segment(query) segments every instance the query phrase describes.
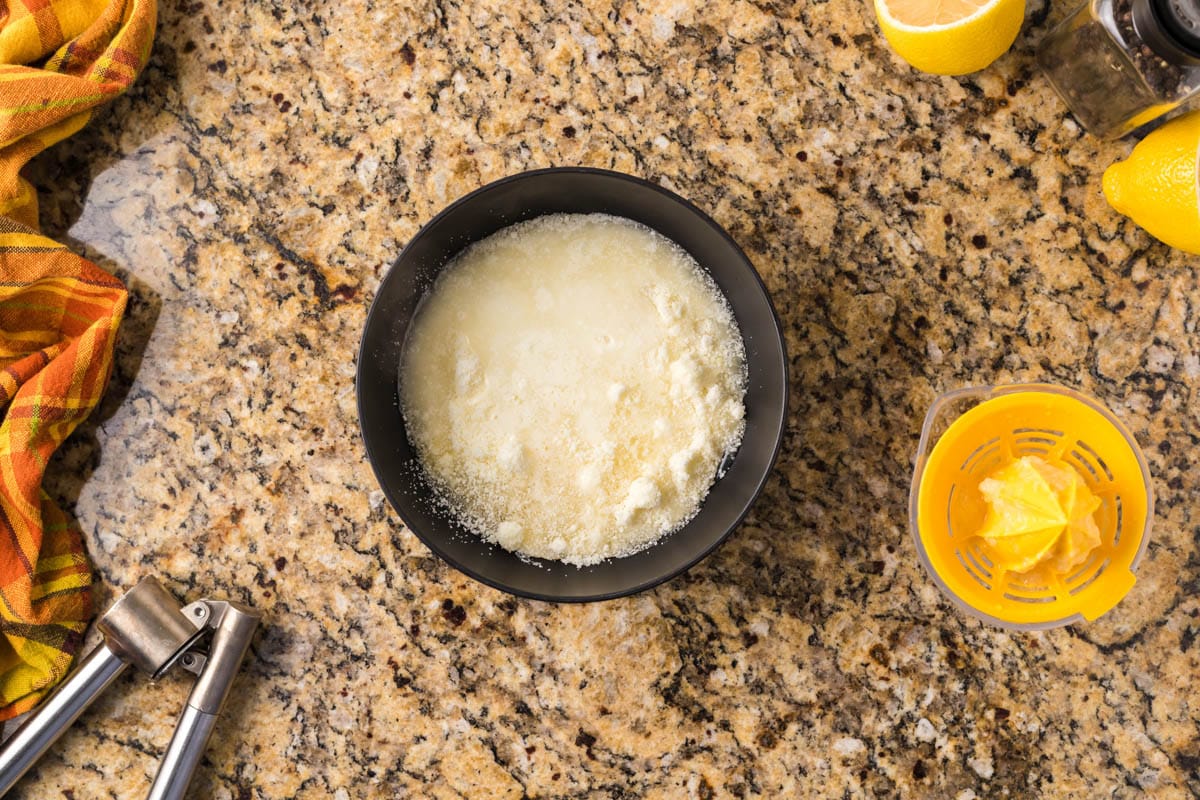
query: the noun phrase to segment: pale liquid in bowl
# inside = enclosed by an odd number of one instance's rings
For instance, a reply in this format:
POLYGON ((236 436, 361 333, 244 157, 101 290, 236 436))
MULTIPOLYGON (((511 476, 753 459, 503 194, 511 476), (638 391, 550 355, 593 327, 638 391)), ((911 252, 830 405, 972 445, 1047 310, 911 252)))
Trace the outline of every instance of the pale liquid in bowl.
POLYGON ((467 248, 442 273, 416 314, 401 360, 401 403, 409 433, 425 468, 455 516, 482 537, 518 554, 584 565, 637 552, 684 525, 696 513, 724 456, 737 448, 744 430, 745 349, 729 306, 709 276, 679 246, 645 226, 616 216, 547 215, 511 226, 467 248))

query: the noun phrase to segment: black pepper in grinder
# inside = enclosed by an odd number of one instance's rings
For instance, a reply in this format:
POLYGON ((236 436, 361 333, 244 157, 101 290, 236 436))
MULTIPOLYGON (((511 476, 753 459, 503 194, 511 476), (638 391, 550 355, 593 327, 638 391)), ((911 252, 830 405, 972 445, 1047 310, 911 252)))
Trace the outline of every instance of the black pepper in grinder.
POLYGON ((1200 91, 1200 0, 1090 0, 1050 33, 1037 56, 1044 71, 1075 117, 1090 134, 1106 138, 1116 138, 1170 111, 1200 91))

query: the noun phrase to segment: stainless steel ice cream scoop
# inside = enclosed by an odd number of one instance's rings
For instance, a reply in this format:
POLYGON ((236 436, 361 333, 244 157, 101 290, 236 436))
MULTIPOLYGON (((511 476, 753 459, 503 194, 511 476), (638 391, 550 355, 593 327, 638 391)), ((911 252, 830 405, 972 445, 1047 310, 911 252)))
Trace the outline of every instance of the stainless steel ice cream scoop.
POLYGON ((153 679, 161 677, 177 662, 197 677, 150 791, 149 800, 178 800, 183 797, 262 615, 238 602, 204 600, 183 606, 152 577, 146 577, 119 599, 96 624, 104 639, 22 725, 0 750, 0 796, 4 795, 69 726, 127 666, 132 665, 153 679), (204 648, 207 633, 213 634, 204 648))

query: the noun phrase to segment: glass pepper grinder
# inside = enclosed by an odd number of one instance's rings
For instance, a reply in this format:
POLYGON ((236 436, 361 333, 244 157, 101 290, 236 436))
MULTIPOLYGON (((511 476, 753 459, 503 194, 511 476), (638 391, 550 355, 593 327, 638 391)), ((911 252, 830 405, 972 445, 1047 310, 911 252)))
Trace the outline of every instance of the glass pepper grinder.
POLYGON ((1090 134, 1105 138, 1116 138, 1168 112, 1200 91, 1200 0, 1090 0, 1049 34, 1038 55, 1039 64, 1077 119, 1090 134))

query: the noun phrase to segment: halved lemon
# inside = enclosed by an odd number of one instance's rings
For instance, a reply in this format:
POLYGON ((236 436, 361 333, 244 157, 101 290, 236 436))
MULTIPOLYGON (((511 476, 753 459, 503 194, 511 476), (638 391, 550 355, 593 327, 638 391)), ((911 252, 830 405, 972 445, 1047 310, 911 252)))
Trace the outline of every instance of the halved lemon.
POLYGON ((875 10, 884 36, 898 55, 916 69, 940 75, 963 75, 985 68, 1007 51, 1015 40, 1024 18, 1026 0, 875 0, 875 10))

